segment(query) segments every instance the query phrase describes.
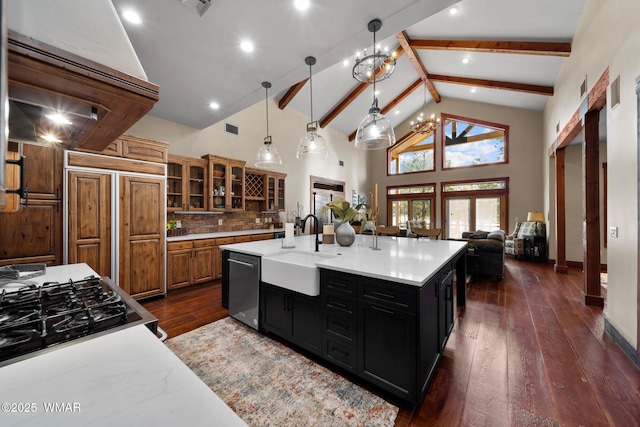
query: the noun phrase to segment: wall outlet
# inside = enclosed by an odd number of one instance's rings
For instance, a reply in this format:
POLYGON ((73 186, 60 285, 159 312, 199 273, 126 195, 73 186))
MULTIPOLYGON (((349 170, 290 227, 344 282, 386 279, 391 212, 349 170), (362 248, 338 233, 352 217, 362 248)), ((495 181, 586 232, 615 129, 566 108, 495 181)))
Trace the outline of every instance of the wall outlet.
POLYGON ((260 222, 260 218, 255 218, 255 222, 256 224, 260 224, 261 220, 260 222))
POLYGON ((516 215, 515 220, 516 223, 519 222, 519 216, 518 218, 516 215))
POLYGON ((613 238, 617 238, 618 236, 618 228, 616 227, 610 227, 609 234, 609 236, 613 238))
POLYGON ((218 224, 219 226, 223 225, 223 219, 218 219, 218 224))
POLYGON ((181 227, 181 220, 177 220, 176 223, 176 228, 180 229, 181 227))

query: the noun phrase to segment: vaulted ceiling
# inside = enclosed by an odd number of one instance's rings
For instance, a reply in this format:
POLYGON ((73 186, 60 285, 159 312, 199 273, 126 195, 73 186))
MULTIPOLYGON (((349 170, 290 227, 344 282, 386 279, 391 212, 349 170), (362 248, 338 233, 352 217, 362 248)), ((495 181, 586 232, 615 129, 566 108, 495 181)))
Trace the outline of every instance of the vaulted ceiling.
POLYGON ((552 90, 564 58, 571 54, 571 40, 586 0, 465 0, 458 2, 451 0, 353 0, 312 0, 310 8, 302 12, 293 8, 293 0, 264 1, 260 0, 215 0, 201 18, 177 0, 111 0, 119 12, 133 6, 140 14, 144 23, 135 26, 123 20, 123 24, 149 80, 160 86, 160 98, 151 115, 201 129, 221 121, 264 98, 263 80, 273 83, 270 93, 283 108, 291 108, 310 115, 309 68, 303 61, 306 56, 316 56, 317 62, 313 69, 313 114, 323 127, 330 126, 347 135, 352 134, 372 104, 372 88, 353 79, 351 73, 356 51, 371 47, 373 34, 366 27, 372 18, 380 18, 383 24, 376 37, 381 45, 401 52, 393 76, 377 85, 379 105, 395 127, 415 114, 426 100, 436 113, 440 99, 458 98, 542 111, 552 90), (256 47, 252 53, 241 52, 238 47, 243 39, 251 39, 256 47), (208 106, 213 101, 221 107, 215 111, 208 106), (452 4, 457 7, 458 14, 450 14, 452 4))

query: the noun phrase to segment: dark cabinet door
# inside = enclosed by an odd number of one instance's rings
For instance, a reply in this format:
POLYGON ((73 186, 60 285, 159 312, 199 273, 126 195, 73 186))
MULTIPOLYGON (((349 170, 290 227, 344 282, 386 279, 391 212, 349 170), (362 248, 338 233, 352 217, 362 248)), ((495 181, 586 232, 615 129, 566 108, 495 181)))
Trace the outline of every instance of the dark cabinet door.
POLYGON ((359 319, 358 372, 359 376, 384 389, 404 398, 410 402, 415 400, 417 383, 416 368, 416 317, 412 314, 379 304, 360 301, 358 309, 359 319))
POLYGON ((263 284, 261 315, 262 320, 261 325, 265 331, 271 332, 284 338, 289 338, 289 331, 290 317, 288 304, 289 304, 288 292, 284 289, 266 284, 263 284))
POLYGON ((453 327, 453 273, 451 270, 441 281, 438 287, 438 326, 439 350, 442 354, 446 345, 450 331, 453 327))
POLYGON ((319 298, 308 297, 291 293, 290 295, 291 323, 291 331, 290 341, 316 354, 321 354, 322 339, 321 335, 322 321, 322 312, 320 304, 317 300, 319 298))

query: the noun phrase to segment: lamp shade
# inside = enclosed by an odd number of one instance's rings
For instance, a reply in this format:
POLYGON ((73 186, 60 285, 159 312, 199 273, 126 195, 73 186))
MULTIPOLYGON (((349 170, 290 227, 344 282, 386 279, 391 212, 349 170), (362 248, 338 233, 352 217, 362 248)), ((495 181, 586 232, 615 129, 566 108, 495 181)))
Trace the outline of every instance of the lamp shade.
POLYGON ((278 152, 271 142, 271 136, 265 138, 265 142, 260 148, 257 154, 255 166, 257 167, 269 169, 275 169, 281 167, 283 164, 280 154, 278 152))
POLYGON ((355 141, 355 147, 364 150, 370 150, 383 149, 394 145, 396 141, 394 130, 389 121, 377 108, 372 108, 367 116, 361 122, 357 130, 355 141))
POLYGON ((543 213, 541 212, 534 211, 532 212, 528 212, 527 221, 532 222, 545 222, 545 218, 543 213))

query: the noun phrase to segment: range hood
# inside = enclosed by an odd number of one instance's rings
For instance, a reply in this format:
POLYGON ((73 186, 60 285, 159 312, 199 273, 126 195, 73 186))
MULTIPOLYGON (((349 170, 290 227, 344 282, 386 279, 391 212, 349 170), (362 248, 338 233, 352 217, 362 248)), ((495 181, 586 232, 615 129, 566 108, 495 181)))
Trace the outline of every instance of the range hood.
POLYGON ((100 152, 106 148, 148 112, 159 99, 159 89, 157 85, 9 30, 7 48, 8 94, 10 99, 9 112, 9 141, 52 145, 42 137, 50 131, 60 142, 55 144, 67 149, 81 149, 100 152), (67 113, 69 123, 55 126, 45 115, 55 113, 67 113))
POLYGON ((34 90, 14 84, 9 84, 9 141, 16 142, 48 144, 58 144, 64 147, 76 146, 91 127, 96 126, 98 119, 98 109, 86 103, 54 94, 34 90))

